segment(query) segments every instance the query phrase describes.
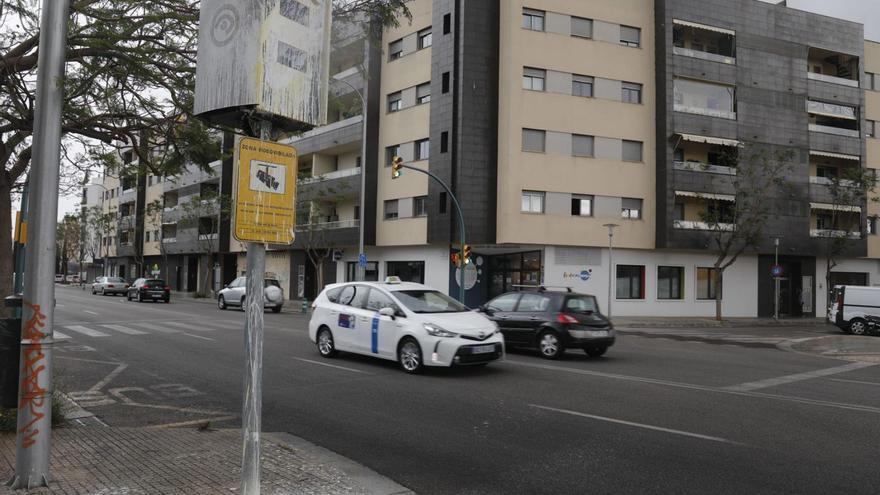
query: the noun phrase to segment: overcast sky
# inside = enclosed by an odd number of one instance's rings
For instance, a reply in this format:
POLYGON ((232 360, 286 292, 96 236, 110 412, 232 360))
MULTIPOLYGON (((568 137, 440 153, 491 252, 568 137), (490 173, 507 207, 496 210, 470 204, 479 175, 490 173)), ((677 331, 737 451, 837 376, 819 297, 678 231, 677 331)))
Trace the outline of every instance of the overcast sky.
MULTIPOLYGON (((814 12, 825 15, 847 19, 865 24, 865 38, 880 42, 880 0, 788 0, 788 5, 793 8, 814 12)), ((60 198, 59 207, 59 218, 63 217, 64 212, 75 210, 79 202, 79 195, 60 198)), ((763 0, 772 3, 779 3, 779 0, 763 0)))

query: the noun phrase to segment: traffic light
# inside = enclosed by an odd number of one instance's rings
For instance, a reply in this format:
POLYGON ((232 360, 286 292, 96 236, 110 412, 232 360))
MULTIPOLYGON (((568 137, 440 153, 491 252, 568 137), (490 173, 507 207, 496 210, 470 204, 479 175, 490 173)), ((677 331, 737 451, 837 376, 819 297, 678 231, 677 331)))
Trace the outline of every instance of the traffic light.
POLYGON ((452 253, 451 256, 451 261, 453 265, 453 266, 460 267, 461 265, 461 259, 459 253, 452 253))
POLYGON ((466 265, 470 263, 471 255, 471 246, 466 244, 465 244, 463 248, 463 263, 466 265))
POLYGON ((392 179, 395 179, 401 176, 402 172, 403 158, 399 156, 394 156, 392 160, 392 179))

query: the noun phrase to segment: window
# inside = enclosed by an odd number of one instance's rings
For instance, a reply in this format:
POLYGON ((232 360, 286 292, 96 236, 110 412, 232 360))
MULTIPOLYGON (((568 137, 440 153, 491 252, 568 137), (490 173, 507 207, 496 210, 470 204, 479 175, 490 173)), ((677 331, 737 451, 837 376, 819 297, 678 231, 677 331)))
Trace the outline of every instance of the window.
POLYGON ((867 218, 866 233, 869 235, 877 235, 877 216, 872 216, 867 218))
POLYGON ((641 265, 617 265, 616 270, 616 295, 617 299, 644 299, 645 267, 641 265))
POLYGON ((674 79, 674 110, 678 112, 684 112, 732 119, 736 119, 735 92, 735 87, 731 86, 687 79, 678 78, 674 79))
POLYGON ((390 167, 395 156, 400 156, 400 145, 396 145, 394 146, 390 146, 386 148, 386 162, 385 166, 390 167))
POLYGON ((373 311, 378 311, 384 308, 391 308, 397 311, 397 307, 387 295, 373 286, 369 291, 368 297, 366 302, 365 309, 373 311))
POLYGON ((309 25, 309 8, 306 6, 294 0, 282 0, 280 3, 280 11, 281 15, 302 25, 308 27, 309 25))
POLYGON ((579 135, 575 134, 572 137, 572 155, 582 157, 594 157, 594 136, 579 135))
POLYGON ((431 27, 423 30, 418 33, 418 48, 423 49, 432 46, 432 34, 431 27))
POLYGON ((431 88, 430 83, 425 83, 420 85, 416 89, 416 96, 418 104, 422 104, 430 102, 431 96, 431 88))
POLYGON ((439 200, 438 202, 439 208, 438 210, 440 214, 446 214, 447 210, 447 193, 445 192, 440 192, 439 196, 439 200))
POLYGON ((389 60, 395 60, 403 56, 403 41, 404 40, 400 39, 389 44, 389 60))
POLYGON ((538 91, 544 91, 545 85, 546 71, 542 69, 538 69, 525 67, 523 70, 523 89, 538 91))
POLYGON ((308 66, 308 53, 294 46, 279 40, 277 48, 277 62, 280 64, 301 72, 307 72, 308 66))
POLYGON ((448 13, 443 15, 443 34, 445 35, 450 33, 451 31, 451 15, 452 14, 448 13))
POLYGON ((522 198, 521 211, 525 213, 531 213, 544 214, 544 201, 545 193, 536 191, 522 191, 522 198))
POLYGON ((635 162, 643 162, 643 157, 642 155, 643 143, 639 141, 622 140, 622 158, 624 161, 635 162))
POLYGON ((153 239, 156 243, 157 242, 160 240, 159 230, 155 230, 153 233, 153 239))
POLYGON ((658 266, 657 298, 663 300, 682 300, 684 291, 683 288, 684 267, 658 266))
POLYGON ((396 276, 405 282, 424 283, 425 261, 390 261, 386 263, 386 276, 396 276))
POLYGON ((218 233, 218 224, 213 217, 200 217, 198 221, 198 232, 200 237, 207 237, 209 238, 218 233))
POLYGON ((816 224, 818 230, 834 230, 834 216, 830 213, 817 213, 816 218, 816 224))
POLYGON ((523 28, 536 31, 544 31, 544 17, 545 13, 542 11, 525 8, 523 8, 522 23, 523 28))
POLYGON ((145 234, 145 240, 146 242, 150 242, 151 231, 147 231, 145 234))
POLYGON ((866 89, 871 90, 880 91, 880 74, 872 73, 866 71, 866 89))
POLYGON ((627 103, 642 104, 642 85, 637 83, 623 82, 622 85, 622 101, 627 103))
POLYGON ((630 198, 622 198, 622 210, 621 214, 622 218, 631 219, 641 219, 642 199, 630 198))
POLYGON ((394 219, 398 218, 398 200, 386 200, 384 203, 384 217, 386 220, 390 219, 394 219))
POLYGON ((571 16, 571 35, 576 37, 587 38, 592 38, 593 21, 589 19, 571 16))
POLYGON ((424 217, 428 215, 427 206, 427 196, 422 196, 413 198, 413 217, 424 217))
POLYGON ((401 92, 396 92, 388 95, 388 112, 394 112, 398 111, 402 109, 402 96, 401 92))
POLYGON ((532 293, 524 293, 521 298, 516 308, 516 312, 545 312, 550 304, 550 298, 544 295, 532 293))
POLYGON ((546 132, 542 130, 526 129, 522 129, 522 150, 532 152, 545 152, 545 138, 546 132))
POLYGON ((621 25, 620 28, 620 43, 626 46, 633 47, 640 47, 640 30, 639 28, 621 25))
POLYGON ((429 139, 424 139, 415 142, 415 160, 425 160, 429 159, 430 153, 430 144, 429 139))
POLYGON ((721 295, 721 288, 716 285, 715 276, 716 268, 711 268, 697 267, 697 300, 711 300, 716 299, 716 290, 719 297, 721 295))
POLYGON ((360 207, 359 205, 355 205, 354 207, 353 218, 355 220, 360 220, 360 207))
POLYGON ((594 78, 589 76, 573 75, 572 78, 572 96, 593 97, 593 90, 594 78))
POLYGON ((448 131, 442 131, 441 134, 440 152, 443 153, 447 153, 448 151, 448 147, 449 135, 448 131))
POLYGON ((571 201, 571 214, 574 216, 585 216, 587 217, 592 216, 592 212, 593 196, 577 195, 573 195, 571 201))
POLYGON ((873 120, 866 120, 866 137, 871 138, 878 138, 878 122, 873 120))
POLYGON ((444 72, 441 77, 441 91, 444 95, 445 94, 449 92, 450 82, 450 73, 448 72, 444 72))
MULTIPOLYGON (((378 262, 368 262, 365 268, 364 279, 366 281, 378 281, 378 262)), ((355 281, 357 277, 357 262, 346 262, 346 281, 348 282, 355 281)), ((339 297, 338 304, 346 304, 354 294, 350 293, 347 298, 344 298, 348 289, 347 286, 339 297)))
POLYGON ((486 306, 490 311, 497 312, 513 312, 520 297, 519 293, 503 294, 490 301, 486 306))

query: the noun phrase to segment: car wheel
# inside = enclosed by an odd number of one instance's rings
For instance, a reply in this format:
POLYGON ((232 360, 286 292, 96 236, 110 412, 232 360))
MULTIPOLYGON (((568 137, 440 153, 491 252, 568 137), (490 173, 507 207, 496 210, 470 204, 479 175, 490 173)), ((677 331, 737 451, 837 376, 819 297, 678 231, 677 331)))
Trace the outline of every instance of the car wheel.
POLYGON ((107 295, 105 290, 102 286, 101 290, 101 294, 102 296, 106 296, 107 295))
POLYGON ((170 297, 164 299, 164 303, 166 303, 166 304, 170 303, 170 297))
POLYGON ((854 335, 865 335, 867 332, 867 325, 864 319, 859 318, 855 318, 850 321, 849 328, 849 332, 854 335))
POLYGON ((420 373, 423 369, 423 363, 421 347, 415 339, 411 338, 404 338, 398 346, 398 361, 402 370, 410 374, 420 373))
POLYGON ((240 301, 240 307, 242 311, 246 311, 246 298, 247 297, 243 296, 240 301))
POLYGON ((92 295, 96 295, 97 292, 96 291, 93 287, 91 291, 92 295))
POLYGON ((280 313, 282 309, 282 306, 276 306, 272 308, 272 312, 275 313, 280 313))
POLYGON ((330 358, 336 355, 337 353, 331 331, 327 327, 322 327, 319 331, 316 339, 317 343, 317 347, 321 356, 325 358, 330 358))
POLYGON ((228 308, 227 307, 224 296, 220 295, 218 298, 218 308, 221 310, 225 310, 228 308))
POLYGON ((601 356, 605 354, 608 348, 603 346, 596 346, 594 347, 585 347, 584 352, 590 357, 596 358, 601 356))
POLYGON ((554 332, 549 330, 544 330, 538 337, 538 348, 542 356, 547 359, 559 359, 564 354, 565 350, 564 345, 558 335, 554 332))

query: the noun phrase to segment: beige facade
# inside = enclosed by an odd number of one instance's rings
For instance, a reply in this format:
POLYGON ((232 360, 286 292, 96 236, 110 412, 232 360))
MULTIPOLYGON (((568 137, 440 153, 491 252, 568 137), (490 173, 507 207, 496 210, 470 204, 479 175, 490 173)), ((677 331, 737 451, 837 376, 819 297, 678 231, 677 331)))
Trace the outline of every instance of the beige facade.
POLYGON ((502 1, 500 29, 498 197, 497 242, 517 244, 590 245, 599 246, 607 244, 607 231, 602 225, 611 222, 619 224, 614 243, 623 247, 649 249, 654 248, 655 146, 653 1, 647 0, 602 1, 556 0, 530 2, 502 1), (543 214, 522 212, 522 190, 546 193, 543 214), (545 32, 524 29, 522 19, 524 7, 544 10, 545 32), (592 216, 573 216, 570 207, 571 195, 593 196, 595 202, 592 216), (523 129, 546 131, 544 151, 524 151, 523 129), (572 135, 593 136, 593 157, 572 156, 572 135), (547 73, 543 90, 524 89, 524 68, 543 70, 547 73), (589 76, 593 79, 592 97, 572 96, 573 75, 589 76), (592 20, 592 39, 572 35, 572 16, 592 20), (620 25, 640 29, 640 47, 624 46, 620 41, 620 25), (623 140, 641 143, 641 161, 623 161, 621 150, 623 140), (638 219, 622 219, 621 206, 623 199, 641 200, 642 208, 638 219), (642 85, 640 103, 627 103, 620 101, 623 83, 642 85))
POLYGON ((157 176, 149 175, 147 178, 147 186, 145 192, 144 225, 144 237, 143 252, 145 256, 162 255, 161 246, 162 214, 155 208, 164 208, 164 182, 162 178, 157 176))
MULTIPOLYGON (((866 88, 865 93, 865 118, 880 123, 880 77, 877 76, 874 89, 866 88)), ((880 128, 880 124, 875 124, 874 137, 866 137, 866 167, 880 171, 880 128)), ((880 74, 880 43, 866 40, 865 47, 865 71, 874 74, 880 74)), ((880 258, 880 235, 875 234, 868 237, 868 258, 880 258)), ((868 215, 880 217, 880 202, 869 199, 867 208, 868 215)), ((876 192, 870 196, 877 196, 876 192)))
MULTIPOLYGON (((102 210, 105 215, 114 214, 118 213, 119 203, 119 195, 121 191, 120 180, 116 177, 105 175, 103 182, 103 200, 102 210)), ((115 257, 117 254, 117 224, 114 222, 110 222, 107 231, 103 233, 103 237, 101 245, 102 249, 103 257, 115 257)))

